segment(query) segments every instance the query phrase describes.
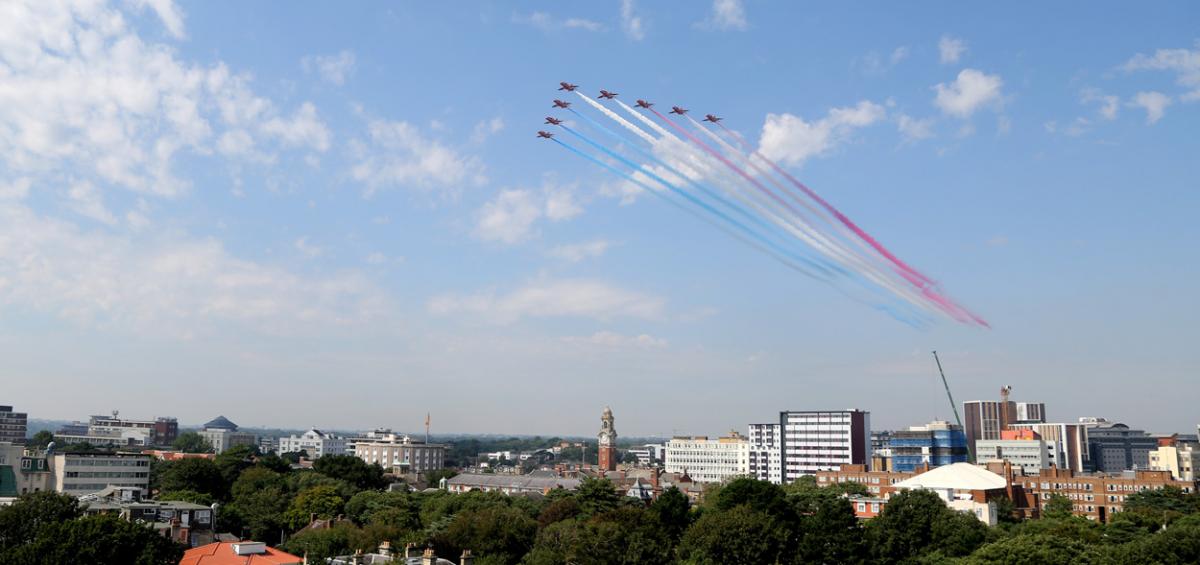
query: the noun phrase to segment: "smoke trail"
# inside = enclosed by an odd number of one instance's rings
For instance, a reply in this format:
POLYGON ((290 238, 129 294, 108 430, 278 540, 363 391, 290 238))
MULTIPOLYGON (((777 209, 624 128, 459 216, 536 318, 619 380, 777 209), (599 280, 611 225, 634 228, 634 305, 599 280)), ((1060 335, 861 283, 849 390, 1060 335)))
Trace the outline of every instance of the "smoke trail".
MULTIPOLYGON (((827 283, 841 294, 857 302, 868 305, 887 314, 898 321, 916 329, 921 330, 928 328, 928 319, 915 312, 906 313, 895 309, 891 306, 854 296, 841 287, 834 285, 830 279, 813 273, 789 259, 785 254, 781 254, 760 244, 698 212, 694 209, 686 207, 670 198, 664 193, 654 189, 632 175, 598 159, 557 138, 550 138, 558 145, 616 175, 637 185, 647 192, 659 197, 672 206, 710 225, 743 243, 769 256, 787 267, 815 280, 827 283)), ((700 202, 695 202, 702 207, 721 216, 719 212, 712 210, 700 202)), ((746 230, 757 239, 761 237, 754 232, 746 230)), ((686 193, 675 191, 682 196, 689 197, 686 193)), ((738 226, 745 231, 745 226, 738 226)))
POLYGON ((652 178, 660 184, 698 206, 728 222, 759 239, 765 244, 826 274, 831 274, 828 269, 807 258, 800 256, 786 250, 778 249, 777 245, 726 214, 674 185, 657 174, 644 168, 571 128, 562 124, 559 126, 595 148, 622 162, 627 166, 652 178))
POLYGON ((627 172, 620 170, 556 138, 550 138, 557 144, 616 175, 637 185, 647 192, 656 195, 669 204, 693 216, 744 243, 764 253, 790 268, 818 281, 828 282, 828 278, 817 275, 802 267, 776 252, 761 245, 697 212, 669 198, 664 194, 646 184, 627 172))
MULTIPOLYGON (((657 141, 655 138, 609 109, 576 89, 575 93, 593 107, 605 114, 609 118, 619 123, 652 145, 657 141)), ((574 113, 581 115, 577 112, 574 113)))
MULTIPOLYGON (((937 283, 900 259, 846 216, 811 189, 796 179, 776 163, 756 150, 752 150, 752 154, 763 161, 820 205, 860 238, 899 269, 902 275, 913 284, 921 289, 923 295, 946 309, 956 320, 965 322, 964 316, 982 326, 990 329, 990 323, 944 296, 936 289, 937 283)), ((744 148, 749 148, 749 144, 735 131, 717 122, 722 129, 739 141, 744 148)))

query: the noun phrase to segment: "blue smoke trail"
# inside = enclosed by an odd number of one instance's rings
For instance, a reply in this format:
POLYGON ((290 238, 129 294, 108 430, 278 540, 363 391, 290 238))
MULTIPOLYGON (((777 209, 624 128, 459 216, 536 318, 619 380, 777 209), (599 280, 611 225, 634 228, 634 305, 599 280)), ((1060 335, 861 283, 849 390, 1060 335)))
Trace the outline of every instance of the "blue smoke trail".
POLYGON ((665 187, 711 213, 749 233, 777 251, 804 263, 828 275, 832 274, 828 268, 800 255, 788 250, 779 248, 778 244, 768 239, 709 204, 682 190, 653 172, 645 169, 621 155, 594 141, 584 135, 565 125, 559 125, 561 127, 595 148, 622 162, 633 170, 641 172, 652 178, 665 187))
MULTIPOLYGON (((659 197, 669 204, 711 225, 744 243, 763 252, 792 269, 818 281, 828 282, 828 278, 815 274, 791 261, 777 252, 769 249, 724 226, 669 198, 664 194, 640 181, 631 174, 616 168, 556 138, 550 139, 566 149, 607 170, 612 173, 637 185, 647 192, 659 197)), ((753 236, 759 235, 730 220, 734 224, 747 231, 753 236)), ((723 215, 718 211, 713 210, 719 216, 723 215)), ((707 207, 702 202, 701 206, 707 207)))

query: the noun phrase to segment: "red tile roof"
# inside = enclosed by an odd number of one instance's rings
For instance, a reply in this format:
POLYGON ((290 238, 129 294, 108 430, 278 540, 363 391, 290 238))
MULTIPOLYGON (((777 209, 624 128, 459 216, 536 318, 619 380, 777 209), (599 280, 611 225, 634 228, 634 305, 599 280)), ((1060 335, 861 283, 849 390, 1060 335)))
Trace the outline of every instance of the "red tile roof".
POLYGON ((265 547, 265 553, 248 555, 236 555, 234 545, 238 543, 253 543, 251 542, 217 542, 187 550, 179 565, 299 565, 303 564, 303 558, 269 547, 265 547))

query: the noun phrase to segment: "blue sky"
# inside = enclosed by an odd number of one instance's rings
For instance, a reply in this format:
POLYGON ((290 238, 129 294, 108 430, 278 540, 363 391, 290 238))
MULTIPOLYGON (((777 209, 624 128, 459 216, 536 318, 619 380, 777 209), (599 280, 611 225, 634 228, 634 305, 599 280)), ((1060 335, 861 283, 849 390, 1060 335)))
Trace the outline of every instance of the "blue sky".
POLYGON ((429 410, 436 432, 592 433, 603 405, 612 405, 621 434, 716 433, 770 419, 780 409, 864 408, 879 429, 950 417, 928 350, 939 349, 958 399, 995 398, 1001 385, 1014 385, 1014 399, 1046 402, 1055 421, 1099 415, 1156 431, 1195 431, 1200 357, 1196 349, 1197 141, 1200 122, 1200 10, 1193 3, 988 6, 764 2, 422 3, 245 3, 144 0, 111 3, 10 3, 0 24, 0 401, 44 418, 77 418, 118 408, 130 416, 174 415, 198 423, 221 413, 241 424, 417 430, 429 410), (993 323, 990 331, 943 323, 916 331, 807 279, 535 136, 561 80, 721 115, 909 262, 940 281, 949 293, 993 323))

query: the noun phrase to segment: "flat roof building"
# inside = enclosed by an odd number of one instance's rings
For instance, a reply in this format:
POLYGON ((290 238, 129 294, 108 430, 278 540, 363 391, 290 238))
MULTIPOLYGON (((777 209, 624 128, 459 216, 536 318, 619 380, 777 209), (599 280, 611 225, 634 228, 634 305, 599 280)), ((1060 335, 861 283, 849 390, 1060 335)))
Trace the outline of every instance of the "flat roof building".
POLYGON ((718 483, 737 476, 747 476, 749 472, 749 443, 746 437, 732 430, 729 435, 710 440, 707 436, 681 437, 674 437, 666 443, 665 470, 669 473, 687 473, 694 481, 704 483, 718 483))

